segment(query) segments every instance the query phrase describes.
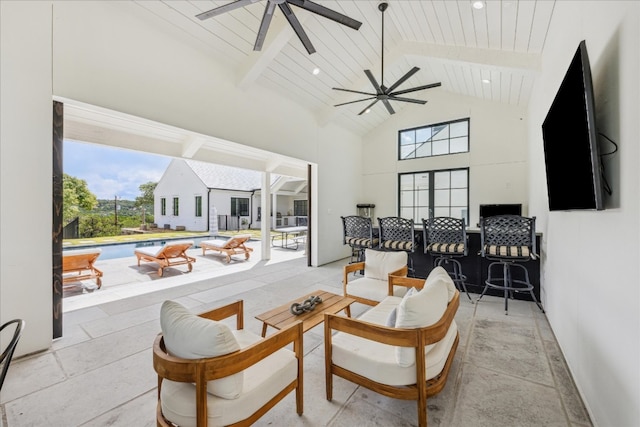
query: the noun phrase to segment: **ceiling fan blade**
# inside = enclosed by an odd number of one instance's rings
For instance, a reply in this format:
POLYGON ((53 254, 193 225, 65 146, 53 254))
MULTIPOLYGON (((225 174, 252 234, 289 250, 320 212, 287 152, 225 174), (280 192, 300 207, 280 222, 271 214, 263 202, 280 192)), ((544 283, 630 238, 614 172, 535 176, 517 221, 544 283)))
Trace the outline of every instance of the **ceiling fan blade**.
POLYGON ((345 91, 346 92, 355 93, 359 94, 372 96, 376 96, 377 94, 353 90, 340 88, 335 88, 334 86, 333 90, 345 91))
POLYGON ((387 89, 387 93, 391 93, 394 89, 398 87, 419 70, 419 67, 414 67, 409 71, 397 81, 390 87, 387 89))
POLYGON ((390 114, 395 114, 395 112, 390 103, 388 99, 383 99, 382 101, 385 106, 390 114))
POLYGON ((264 12, 253 50, 256 51, 260 51, 262 48, 264 42, 275 10, 276 4, 271 2, 268 2, 264 12))
POLYGON ((436 83, 421 86, 403 90, 398 91, 391 93, 389 93, 390 96, 394 96, 412 92, 421 90, 428 89, 441 86, 440 82, 436 83))
POLYGON ((362 115, 364 113, 369 109, 378 101, 377 97, 375 100, 359 113, 358 115, 362 115))
POLYGON ((371 96, 373 97, 365 98, 358 100, 347 102, 342 103, 334 105, 335 107, 350 104, 365 101, 369 100, 374 99, 377 97, 375 96, 371 96))
POLYGON ((293 12, 290 6, 285 2, 278 4, 279 7, 284 14, 289 23, 309 54, 315 53, 315 49, 312 44, 306 33, 302 27, 299 21, 293 12))
POLYGON ((365 73, 374 87, 378 95, 379 94, 383 94, 383 91, 381 87, 377 82, 370 70, 364 70, 365 73))
POLYGON ((204 20, 212 17, 217 16, 226 12, 240 8, 256 2, 261 0, 236 0, 236 1, 213 9, 196 15, 200 20, 204 20))
POLYGON ((423 105, 427 103, 427 101, 423 100, 409 98, 399 97, 392 95, 390 95, 389 99, 396 101, 410 102, 412 103, 421 104, 423 105))
POLYGON ((362 23, 347 16, 318 4, 311 1, 303 0, 288 0, 289 3, 329 19, 357 30, 359 29, 362 23))

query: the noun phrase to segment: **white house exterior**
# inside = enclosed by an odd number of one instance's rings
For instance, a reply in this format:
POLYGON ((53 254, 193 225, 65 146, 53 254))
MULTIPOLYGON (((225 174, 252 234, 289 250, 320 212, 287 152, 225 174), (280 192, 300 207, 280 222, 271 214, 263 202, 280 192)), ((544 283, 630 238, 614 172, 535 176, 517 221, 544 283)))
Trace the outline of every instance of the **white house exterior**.
MULTIPOLYGON (((173 159, 158 183, 154 192, 154 218, 159 227, 172 229, 181 228, 191 231, 208 231, 215 234, 219 228, 235 228, 239 225, 245 228, 259 228, 262 217, 260 209, 261 172, 190 160, 173 159), (218 218, 231 222, 218 224, 218 218)), ((296 210, 306 216, 306 181, 293 180, 280 176, 272 176, 272 185, 274 197, 273 208, 277 214, 273 227, 279 226, 296 225, 296 210)))

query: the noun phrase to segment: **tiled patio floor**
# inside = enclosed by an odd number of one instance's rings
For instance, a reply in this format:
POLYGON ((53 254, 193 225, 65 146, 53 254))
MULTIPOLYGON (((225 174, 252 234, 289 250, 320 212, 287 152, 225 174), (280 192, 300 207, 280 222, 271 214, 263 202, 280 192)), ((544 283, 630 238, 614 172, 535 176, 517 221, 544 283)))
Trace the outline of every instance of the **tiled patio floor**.
MULTIPOLYGON (((241 261, 230 264, 198 258, 193 273, 179 273, 159 279, 151 274, 152 267, 145 273, 137 268, 135 259, 123 263, 140 281, 129 285, 106 279, 102 289, 92 293, 65 298, 64 337, 55 341, 48 351, 13 361, 0 398, 3 427, 52 426, 155 426, 156 378, 151 361, 151 345, 159 330, 159 307, 165 299, 173 299, 198 312, 238 299, 245 300, 245 328, 259 334, 262 326, 253 316, 305 293, 320 289, 341 293, 341 272, 346 260, 315 268, 308 268, 302 252, 287 251, 284 256, 298 256, 288 260, 263 262, 255 252, 250 262, 241 261)), ((563 358, 545 317, 532 302, 513 301, 508 316, 503 315, 503 300, 486 296, 479 304, 473 304, 463 297, 457 316, 461 340, 447 385, 440 394, 427 400, 429 426, 591 426, 589 418, 569 374, 563 358)), ((297 417, 293 395, 287 397, 257 422, 258 426, 411 426, 417 424, 415 402, 390 399, 336 378, 332 402, 325 399, 323 330, 321 325, 305 333, 304 386, 304 415, 297 417)), ((364 310, 364 306, 355 304, 352 311, 355 316, 364 310)))

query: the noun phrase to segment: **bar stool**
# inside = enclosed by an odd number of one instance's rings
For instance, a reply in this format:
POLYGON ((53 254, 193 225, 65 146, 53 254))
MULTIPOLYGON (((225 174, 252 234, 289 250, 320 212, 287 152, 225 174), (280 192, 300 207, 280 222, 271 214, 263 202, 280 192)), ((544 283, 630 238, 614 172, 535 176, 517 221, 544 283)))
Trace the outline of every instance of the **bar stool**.
MULTIPOLYGON (((378 218, 379 226, 379 249, 387 251, 404 251, 408 253, 413 253, 416 247, 415 236, 414 223, 413 219, 409 219, 398 217, 384 217, 378 218)), ((410 275, 415 276, 415 271, 413 267, 413 260, 411 256, 407 256, 409 260, 408 265, 410 275)))
POLYGON ((514 215, 499 215, 486 218, 480 218, 481 240, 481 256, 491 261, 488 267, 488 277, 485 282, 485 286, 478 300, 478 302, 489 288, 504 290, 505 308, 505 314, 508 314, 508 299, 513 297, 514 292, 528 292, 544 314, 544 309, 534 295, 527 268, 521 264, 538 257, 536 251, 535 228, 535 217, 530 218, 514 215), (511 272, 515 266, 524 272, 524 280, 514 279, 511 272), (502 275, 494 276, 491 271, 495 267, 502 268, 502 275))
POLYGON ((467 295, 470 301, 473 301, 468 292, 466 285, 467 276, 462 273, 462 268, 461 264, 457 258, 462 258, 468 256, 468 244, 464 219, 448 217, 434 217, 436 218, 423 219, 424 252, 432 255, 434 267, 439 266, 445 268, 460 291, 464 291, 467 295), (448 264, 452 264, 452 270, 446 269, 448 264))
POLYGON ((343 244, 349 245, 352 250, 350 259, 350 263, 365 261, 364 260, 365 249, 377 247, 379 243, 377 238, 374 237, 371 218, 360 216, 353 216, 341 216, 343 227, 343 244))

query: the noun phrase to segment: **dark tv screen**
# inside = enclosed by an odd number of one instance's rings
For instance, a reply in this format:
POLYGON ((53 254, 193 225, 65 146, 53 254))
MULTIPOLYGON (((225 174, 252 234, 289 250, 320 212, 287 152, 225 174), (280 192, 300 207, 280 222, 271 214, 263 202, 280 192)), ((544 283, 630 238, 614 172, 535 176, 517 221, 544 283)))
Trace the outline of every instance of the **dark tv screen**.
POLYGON ((498 215, 515 215, 522 216, 522 204, 480 204, 480 217, 485 218, 498 215))
POLYGON ((545 119, 542 126, 549 207, 550 211, 593 209, 600 210, 604 209, 599 148, 597 140, 594 98, 590 65, 585 42, 581 41, 545 119))

